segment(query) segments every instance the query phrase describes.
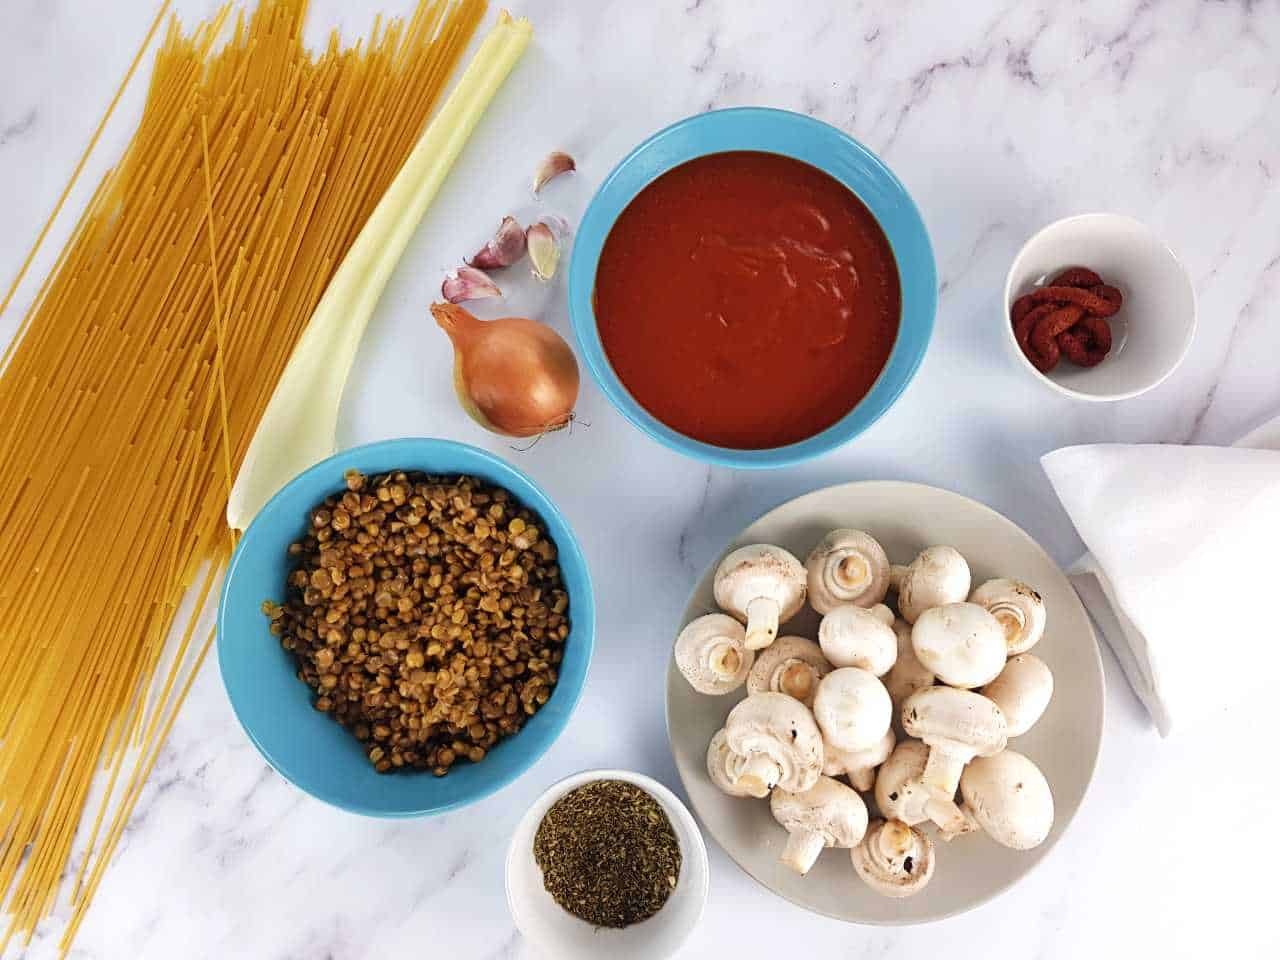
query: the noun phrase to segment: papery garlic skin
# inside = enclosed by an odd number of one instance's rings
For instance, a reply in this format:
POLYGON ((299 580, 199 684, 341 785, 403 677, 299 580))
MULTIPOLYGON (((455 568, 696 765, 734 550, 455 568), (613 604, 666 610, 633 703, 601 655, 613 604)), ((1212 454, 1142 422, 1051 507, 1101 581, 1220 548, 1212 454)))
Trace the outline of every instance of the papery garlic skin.
POLYGON ((502 221, 493 238, 467 262, 469 266, 483 270, 503 268, 515 264, 525 255, 526 247, 525 231, 513 217, 507 215, 502 221))
POLYGON ((576 163, 571 155, 561 151, 552 151, 542 162, 536 171, 533 186, 534 194, 539 194, 544 186, 549 182, 562 174, 575 171, 576 163))
POLYGON ((465 265, 447 273, 441 288, 442 298, 452 304, 475 300, 502 297, 502 293, 500 289, 488 275, 475 267, 465 265))

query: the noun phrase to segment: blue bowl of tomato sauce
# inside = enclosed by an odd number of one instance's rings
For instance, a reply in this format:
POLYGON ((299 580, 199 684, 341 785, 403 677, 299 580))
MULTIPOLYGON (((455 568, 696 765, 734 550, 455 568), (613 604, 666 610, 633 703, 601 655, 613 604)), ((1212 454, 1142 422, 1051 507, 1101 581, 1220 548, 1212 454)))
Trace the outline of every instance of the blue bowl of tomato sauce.
POLYGON ((926 227, 906 188, 874 153, 836 128, 798 113, 750 106, 709 112, 684 119, 648 138, 625 157, 601 184, 578 227, 569 274, 569 309, 575 334, 589 371, 616 408, 637 427, 673 450, 702 461, 738 468, 776 468, 821 456, 857 436, 882 416, 903 392, 923 360, 933 329, 937 300, 936 267, 926 227))

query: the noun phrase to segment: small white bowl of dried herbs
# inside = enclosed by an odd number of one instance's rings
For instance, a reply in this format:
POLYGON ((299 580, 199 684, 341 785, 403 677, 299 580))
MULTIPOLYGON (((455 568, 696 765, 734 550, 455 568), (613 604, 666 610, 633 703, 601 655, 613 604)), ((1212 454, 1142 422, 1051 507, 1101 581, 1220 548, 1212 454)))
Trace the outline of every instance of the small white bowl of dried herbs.
POLYGON ((630 771, 605 769, 580 772, 553 784, 530 808, 515 830, 506 861, 506 886, 509 906, 518 929, 542 955, 559 960, 596 959, 606 950, 609 960, 670 957, 680 948, 697 924, 707 899, 709 875, 706 847, 693 817, 676 795, 652 778, 630 771))

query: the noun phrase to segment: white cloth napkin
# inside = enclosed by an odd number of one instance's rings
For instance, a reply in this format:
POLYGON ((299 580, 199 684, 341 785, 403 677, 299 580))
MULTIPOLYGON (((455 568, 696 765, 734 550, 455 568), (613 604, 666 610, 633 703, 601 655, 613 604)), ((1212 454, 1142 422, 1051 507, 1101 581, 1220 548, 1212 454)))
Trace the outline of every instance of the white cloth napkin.
POLYGON ((1108 444, 1067 447, 1043 456, 1042 465, 1089 551, 1068 570, 1069 577, 1115 653, 1134 690, 1165 737, 1175 722, 1189 724, 1270 680, 1280 642, 1280 620, 1268 607, 1280 594, 1280 416, 1229 447, 1108 444))

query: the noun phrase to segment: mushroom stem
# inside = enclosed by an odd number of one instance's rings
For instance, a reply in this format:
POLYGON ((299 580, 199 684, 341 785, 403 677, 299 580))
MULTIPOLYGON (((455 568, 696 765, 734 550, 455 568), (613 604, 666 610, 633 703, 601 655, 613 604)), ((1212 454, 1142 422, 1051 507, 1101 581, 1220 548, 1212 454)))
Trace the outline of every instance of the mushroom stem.
MULTIPOLYGON (((817 643, 799 636, 781 636, 758 655, 747 679, 747 690, 752 694, 766 691, 782 693, 798 700, 807 706, 811 704, 820 679, 832 669, 817 643)), ((753 656, 752 652, 744 650, 744 655, 753 656)))
POLYGON ((1025 617, 1020 609, 1011 603, 999 602, 988 607, 988 611, 993 615, 1002 628, 1005 635, 1008 646, 1012 648, 1021 635, 1026 625, 1025 617))
POLYGON ((975 832, 982 828, 965 806, 956 805, 956 818, 946 823, 937 823, 941 838, 948 843, 960 836, 975 832))
POLYGON ((848 554, 841 559, 836 568, 835 575, 836 581, 843 587, 851 589, 861 586, 871 579, 871 571, 866 559, 857 554, 848 554))
POLYGON ((781 664, 775 673, 776 683, 774 689, 802 701, 808 701, 812 695, 818 681, 817 673, 811 665, 797 658, 791 658, 781 664))
POLYGON ((914 840, 911 828, 896 820, 889 820, 879 832, 876 838, 879 851, 887 860, 895 860, 905 854, 912 848, 914 840))
POLYGON ((970 832, 972 822, 961 807, 952 799, 941 799, 932 795, 926 802, 924 809, 926 815, 938 828, 945 840, 949 840, 963 833, 970 832))
POLYGON ((802 875, 807 874, 827 844, 821 832, 797 830, 790 833, 784 850, 780 858, 782 864, 802 875))
POLYGON ((741 768, 734 784, 752 796, 759 798, 766 797, 781 778, 782 772, 777 762, 761 752, 749 756, 741 768))
POLYGON ((766 597, 759 597, 750 601, 746 607, 747 624, 746 637, 746 648, 750 650, 759 650, 768 647, 777 636, 780 610, 777 601, 766 597))
POLYGON ((890 588, 896 591, 900 589, 903 580, 909 568, 904 565, 893 564, 890 568, 890 588))
POLYGON ((734 645, 729 643, 718 643, 711 646, 707 653, 706 665, 709 670, 719 678, 729 680, 736 676, 741 666, 741 657, 734 645))
POLYGON ((920 782, 936 800, 953 802, 964 767, 972 756, 972 751, 965 752, 952 750, 944 743, 934 743, 932 747, 920 782))

